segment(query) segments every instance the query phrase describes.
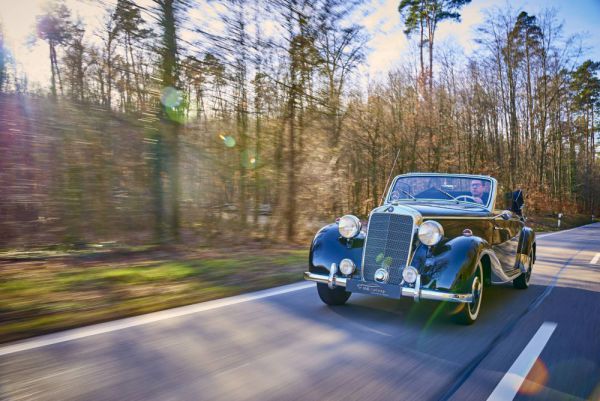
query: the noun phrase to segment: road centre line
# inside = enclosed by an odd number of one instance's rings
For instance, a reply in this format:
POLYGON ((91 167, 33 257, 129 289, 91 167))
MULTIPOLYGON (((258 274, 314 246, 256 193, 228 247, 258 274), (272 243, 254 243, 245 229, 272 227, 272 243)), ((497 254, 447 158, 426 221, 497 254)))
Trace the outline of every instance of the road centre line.
POLYGON ((233 305, 252 301, 314 287, 314 283, 301 282, 295 284, 287 285, 265 290, 184 306, 108 322, 41 336, 0 347, 0 357, 19 352, 84 338, 100 334, 107 333, 169 319, 211 310, 233 305))
POLYGON ((557 326, 555 322, 544 322, 498 384, 486 401, 509 401, 513 400, 526 377, 541 353, 557 326))
POLYGON ((596 253, 592 260, 591 260, 590 264, 597 264, 597 263, 600 258, 600 253, 596 253))

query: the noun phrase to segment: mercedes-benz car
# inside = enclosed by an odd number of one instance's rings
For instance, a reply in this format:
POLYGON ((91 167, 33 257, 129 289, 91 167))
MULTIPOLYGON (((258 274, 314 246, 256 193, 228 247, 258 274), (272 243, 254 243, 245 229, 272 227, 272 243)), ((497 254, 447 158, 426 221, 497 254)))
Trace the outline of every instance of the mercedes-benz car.
POLYGON ((395 298, 409 297, 417 301, 421 299, 458 303, 463 306, 453 315, 460 323, 469 324, 475 322, 479 315, 485 287, 494 284, 512 282, 517 289, 528 288, 536 254, 535 232, 526 225, 522 214, 523 198, 521 191, 510 192, 506 198, 498 195, 498 183, 493 177, 478 175, 425 173, 413 173, 395 176, 381 205, 370 212, 366 225, 353 215, 346 215, 319 230, 312 242, 309 259, 309 271, 304 273, 304 278, 317 283, 318 294, 323 302, 329 305, 345 304, 353 292, 395 298), (507 198, 510 209, 501 210, 496 206, 507 198))

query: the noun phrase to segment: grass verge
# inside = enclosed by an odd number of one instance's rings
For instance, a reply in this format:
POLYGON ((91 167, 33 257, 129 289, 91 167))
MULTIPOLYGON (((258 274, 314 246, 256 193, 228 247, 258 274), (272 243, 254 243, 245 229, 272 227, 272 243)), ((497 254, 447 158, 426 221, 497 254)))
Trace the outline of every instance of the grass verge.
POLYGON ((20 254, 15 259, 15 253, 0 255, 0 343, 8 342, 47 333, 214 299, 300 281, 307 262, 308 250, 281 249, 264 251, 251 250, 223 253, 213 250, 206 250, 199 252, 175 252, 155 251, 111 258, 106 255, 96 258, 76 254, 45 258, 37 254, 29 258, 20 254))
POLYGON ((527 216, 528 218, 527 223, 537 232, 549 232, 569 229, 599 221, 597 218, 592 219, 590 215, 576 214, 566 214, 561 218, 560 229, 558 226, 558 219, 556 215, 537 215, 527 216))

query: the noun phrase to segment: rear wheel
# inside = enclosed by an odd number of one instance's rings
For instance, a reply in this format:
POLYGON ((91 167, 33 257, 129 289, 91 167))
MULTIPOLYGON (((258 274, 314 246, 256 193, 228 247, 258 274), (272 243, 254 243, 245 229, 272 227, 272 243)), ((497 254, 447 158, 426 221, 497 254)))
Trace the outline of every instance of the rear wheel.
POLYGON ((529 286, 529 284, 532 272, 533 264, 533 252, 530 251, 529 256, 528 268, 526 272, 522 274, 514 280, 513 281, 513 286, 518 289, 527 289, 529 286))
POLYGON ((473 324, 476 320, 479 314, 481 306, 483 290, 483 270, 481 260, 477 264, 476 270, 471 280, 471 289, 472 301, 469 303, 464 303, 460 311, 453 317, 458 323, 468 325, 473 324))
POLYGON ((325 304, 330 305, 342 305, 346 303, 350 296, 352 292, 348 292, 342 287, 335 287, 334 289, 330 289, 328 285, 321 283, 317 283, 318 294, 321 299, 325 304))

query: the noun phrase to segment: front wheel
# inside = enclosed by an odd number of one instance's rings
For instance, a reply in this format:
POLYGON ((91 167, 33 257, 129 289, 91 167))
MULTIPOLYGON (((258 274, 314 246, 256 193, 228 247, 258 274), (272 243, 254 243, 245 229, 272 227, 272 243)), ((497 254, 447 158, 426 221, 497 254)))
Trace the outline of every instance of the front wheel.
POLYGON ((471 289, 472 301, 469 303, 465 303, 458 313, 454 317, 457 322, 462 324, 469 325, 475 322, 479 314, 481 306, 483 290, 483 271, 481 261, 479 261, 471 282, 471 289))
POLYGON ((325 304, 330 305, 342 305, 346 303, 350 296, 352 292, 348 292, 342 287, 337 287, 333 289, 330 289, 327 284, 317 283, 318 294, 321 299, 325 304))

